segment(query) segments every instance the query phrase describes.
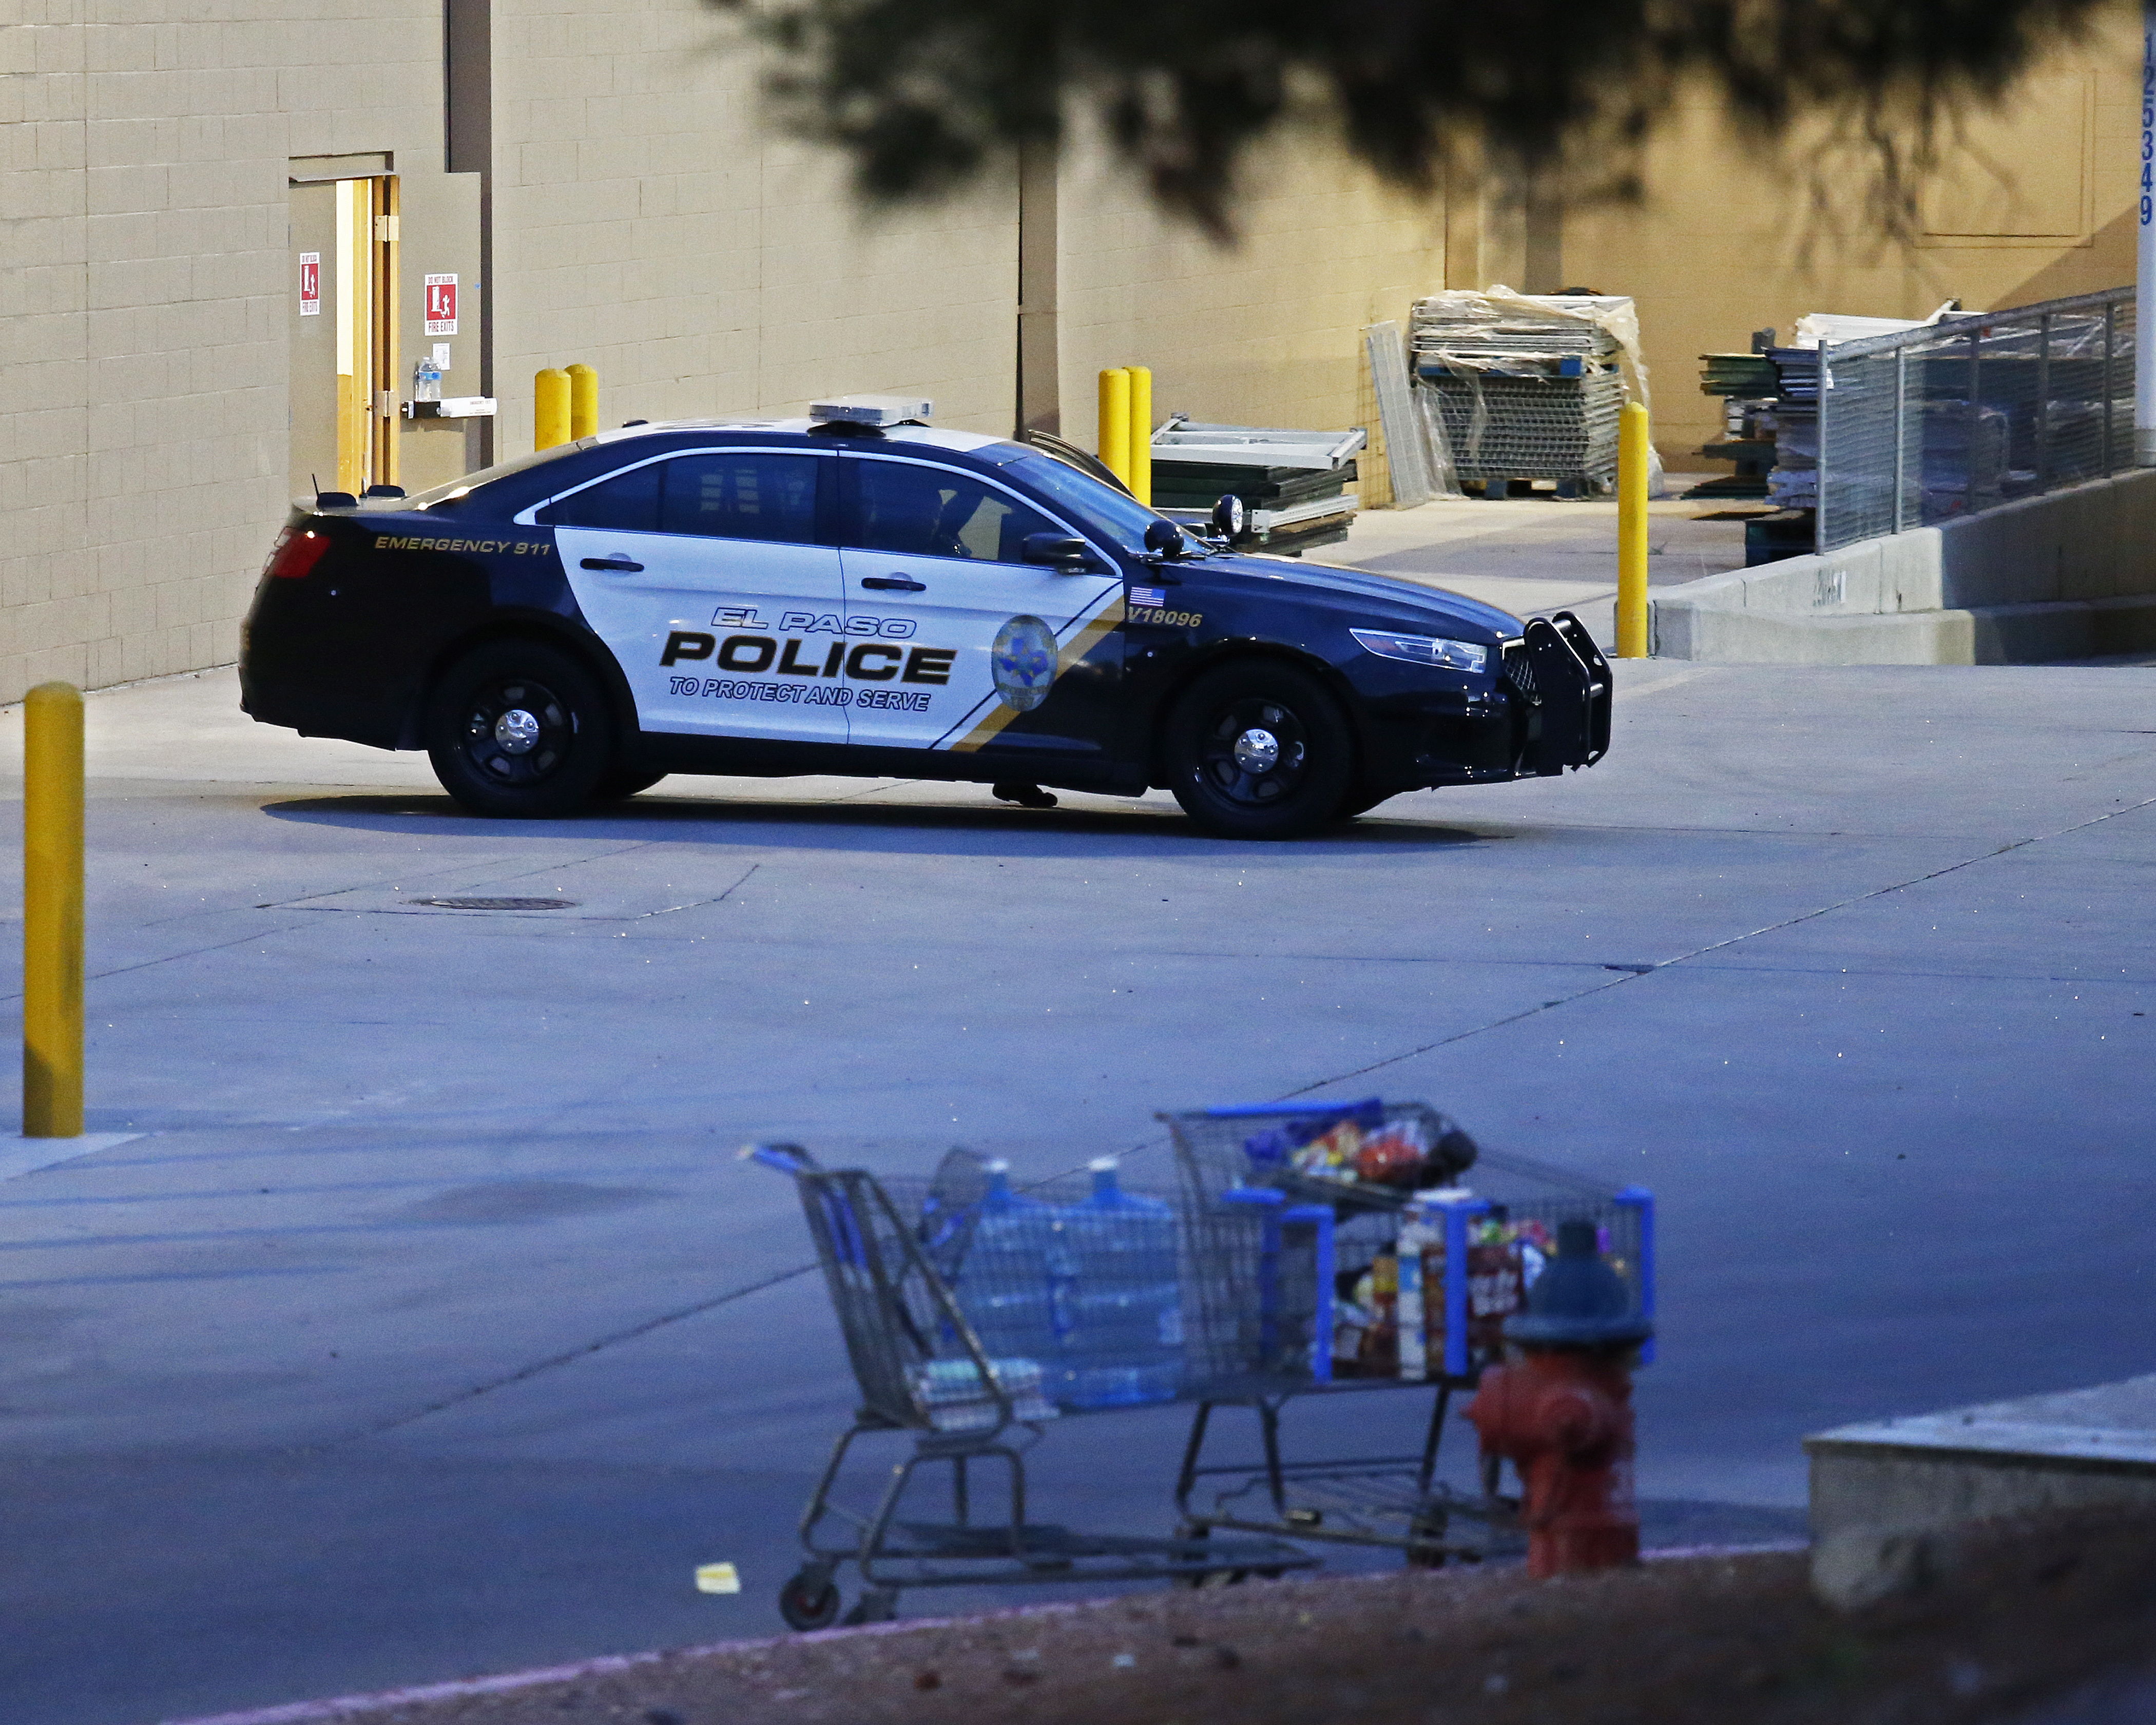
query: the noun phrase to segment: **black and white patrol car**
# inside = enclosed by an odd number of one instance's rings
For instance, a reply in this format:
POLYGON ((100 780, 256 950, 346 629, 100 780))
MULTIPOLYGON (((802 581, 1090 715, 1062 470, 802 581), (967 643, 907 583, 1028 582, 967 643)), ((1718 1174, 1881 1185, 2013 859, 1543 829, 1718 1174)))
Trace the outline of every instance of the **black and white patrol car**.
POLYGON ((1239 552, 1147 510, 1111 481, 1032 445, 929 428, 875 398, 854 398, 798 420, 639 424, 509 462, 412 497, 326 495, 295 513, 270 555, 246 622, 240 666, 244 708, 258 721, 388 748, 425 748, 444 788, 467 809, 496 816, 558 817, 634 794, 670 773, 756 777, 835 773, 988 783, 1006 799, 1045 806, 1045 786, 1132 796, 1166 787, 1200 827, 1224 836, 1301 834, 1408 789, 1552 775, 1599 760, 1609 741, 1611 675, 1584 629, 1568 614, 1527 624, 1471 599, 1373 573, 1239 552))

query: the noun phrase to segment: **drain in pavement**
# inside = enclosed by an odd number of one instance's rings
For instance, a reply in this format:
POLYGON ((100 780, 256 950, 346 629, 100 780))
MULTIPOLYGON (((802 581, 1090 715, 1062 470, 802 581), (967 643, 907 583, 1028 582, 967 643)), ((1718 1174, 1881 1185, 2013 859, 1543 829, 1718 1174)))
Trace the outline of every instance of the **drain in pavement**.
POLYGON ((416 906, 453 910, 534 911, 575 908, 579 901, 557 898, 480 896, 454 896, 418 899, 408 901, 416 906))

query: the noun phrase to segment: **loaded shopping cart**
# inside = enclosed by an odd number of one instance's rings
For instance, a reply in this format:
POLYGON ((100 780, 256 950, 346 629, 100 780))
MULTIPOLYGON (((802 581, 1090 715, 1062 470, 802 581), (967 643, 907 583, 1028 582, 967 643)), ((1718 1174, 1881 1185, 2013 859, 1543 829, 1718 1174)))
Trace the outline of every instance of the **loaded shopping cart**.
POLYGON ((795 1145, 753 1145, 747 1153, 794 1178, 862 1399, 810 1495, 799 1527, 806 1561, 781 1591, 781 1615, 797 1630, 828 1626, 841 1612, 839 1571, 855 1563, 864 1589, 847 1622, 888 1620, 909 1588, 1160 1579, 1199 1585, 1312 1567, 1306 1541, 1394 1548, 1419 1565, 1491 1556, 1517 1537, 1515 1509, 1486 1470, 1480 1493, 1455 1491, 1434 1478, 1450 1399, 1502 1353, 1504 1320, 1521 1306, 1562 1223, 1587 1220, 1643 1313, 1652 1312, 1652 1204, 1643 1189, 1609 1193, 1562 1171, 1478 1152, 1464 1131, 1426 1105, 1369 1101, 1223 1108, 1169 1116, 1179 1183, 1167 1194, 1126 1189, 1113 1158, 1094 1163, 1088 1176, 1012 1188, 1004 1165, 953 1150, 931 1180, 884 1179, 859 1169, 825 1170, 795 1145), (1172 1538, 1092 1534, 1027 1519, 1024 1455, 1055 1420, 1179 1400, 1195 1409, 1173 1495, 1181 1522, 1172 1538), (1415 1453, 1290 1458, 1282 1414, 1298 1399, 1384 1389, 1423 1389, 1433 1399, 1415 1453), (838 1488, 851 1446, 866 1434, 911 1434, 913 1446, 866 1506, 844 1503, 838 1488), (949 1519, 911 1519, 908 1491, 930 1464, 949 1467, 949 1519), (1256 1417, 1258 1458, 1218 1461, 1216 1415, 1237 1409, 1256 1417), (995 1463, 1008 1491, 998 1514, 974 1516, 973 1465, 995 1463))
POLYGON ((798 1630, 826 1627, 840 1616, 839 1568, 856 1564, 864 1589, 847 1622, 887 1620, 909 1588, 1200 1579, 1224 1572, 1275 1574, 1312 1565, 1308 1554, 1278 1538, 1142 1538, 1090 1533, 1028 1520, 1024 1455, 1050 1422, 1067 1416, 1172 1400, 1186 1394, 1188 1239, 1173 1201, 1122 1189, 1112 1163, 1097 1164, 1087 1182, 1050 1182, 1014 1193, 999 1166, 955 1150, 931 1182, 883 1179, 861 1170, 824 1170, 799 1146, 755 1145, 746 1153, 794 1178, 862 1399, 851 1427, 840 1435, 803 1511, 799 1533, 808 1560, 780 1591, 781 1615, 798 1630), (914 1445, 867 1507, 842 1504, 835 1489, 854 1442, 870 1433, 912 1433, 914 1445), (951 1516, 946 1522, 906 1519, 909 1486, 929 1465, 948 1466, 951 1516), (1000 1463, 1007 1491, 1004 1513, 977 1520, 972 1491, 975 1464, 1000 1463))
POLYGON ((1204 1539, 1219 1530, 1399 1549, 1414 1565, 1486 1558, 1518 1548, 1517 1501, 1499 1494, 1496 1466, 1485 1464, 1478 1491, 1460 1492, 1435 1477, 1450 1400, 1502 1355, 1505 1320, 1522 1307, 1563 1222, 1587 1221, 1642 1316, 1653 1316, 1654 1211, 1650 1194, 1635 1186, 1611 1192, 1568 1173, 1514 1157, 1481 1153, 1457 1124, 1422 1103, 1353 1103, 1266 1104, 1161 1115, 1173 1137, 1195 1281, 1188 1398, 1197 1404, 1175 1493, 1184 1537, 1204 1539), (1282 1415, 1298 1399, 1386 1389, 1421 1389, 1431 1400, 1414 1451, 1291 1459, 1282 1415), (1213 1459, 1221 1410, 1243 1409, 1255 1419, 1260 1455, 1226 1462, 1213 1459))

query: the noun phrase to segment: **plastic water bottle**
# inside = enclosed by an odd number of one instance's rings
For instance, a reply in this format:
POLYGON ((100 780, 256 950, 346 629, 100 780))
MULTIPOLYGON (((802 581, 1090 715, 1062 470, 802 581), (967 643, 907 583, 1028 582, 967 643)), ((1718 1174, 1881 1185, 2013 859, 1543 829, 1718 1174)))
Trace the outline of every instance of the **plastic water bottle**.
POLYGON ((1180 1386, 1183 1340, 1177 1226, 1171 1206, 1121 1189, 1116 1160, 1104 1158, 1091 1163, 1092 1190, 1086 1200, 1061 1210, 1058 1219, 1074 1271, 1069 1287, 1055 1289, 1064 1367, 1054 1398, 1075 1408, 1125 1405, 1172 1399, 1180 1386))
POLYGON ((1012 1192, 1007 1162, 995 1161, 987 1165, 988 1185, 972 1238, 959 1268, 956 1289, 957 1302, 990 1359, 1031 1359, 1052 1377, 1060 1350, 1051 1289, 1052 1260, 1061 1255, 1055 1208, 1012 1192))

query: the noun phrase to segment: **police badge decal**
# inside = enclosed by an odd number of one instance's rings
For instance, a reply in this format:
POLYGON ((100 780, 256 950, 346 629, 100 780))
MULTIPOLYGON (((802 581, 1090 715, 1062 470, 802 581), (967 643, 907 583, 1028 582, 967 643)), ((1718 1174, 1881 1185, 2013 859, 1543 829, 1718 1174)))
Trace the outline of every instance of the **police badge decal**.
POLYGON ((992 675, 999 701, 1020 712, 1035 710, 1046 701, 1057 670, 1058 655, 1054 633, 1043 620, 1028 614, 1012 618, 1000 629, 991 647, 992 675))

